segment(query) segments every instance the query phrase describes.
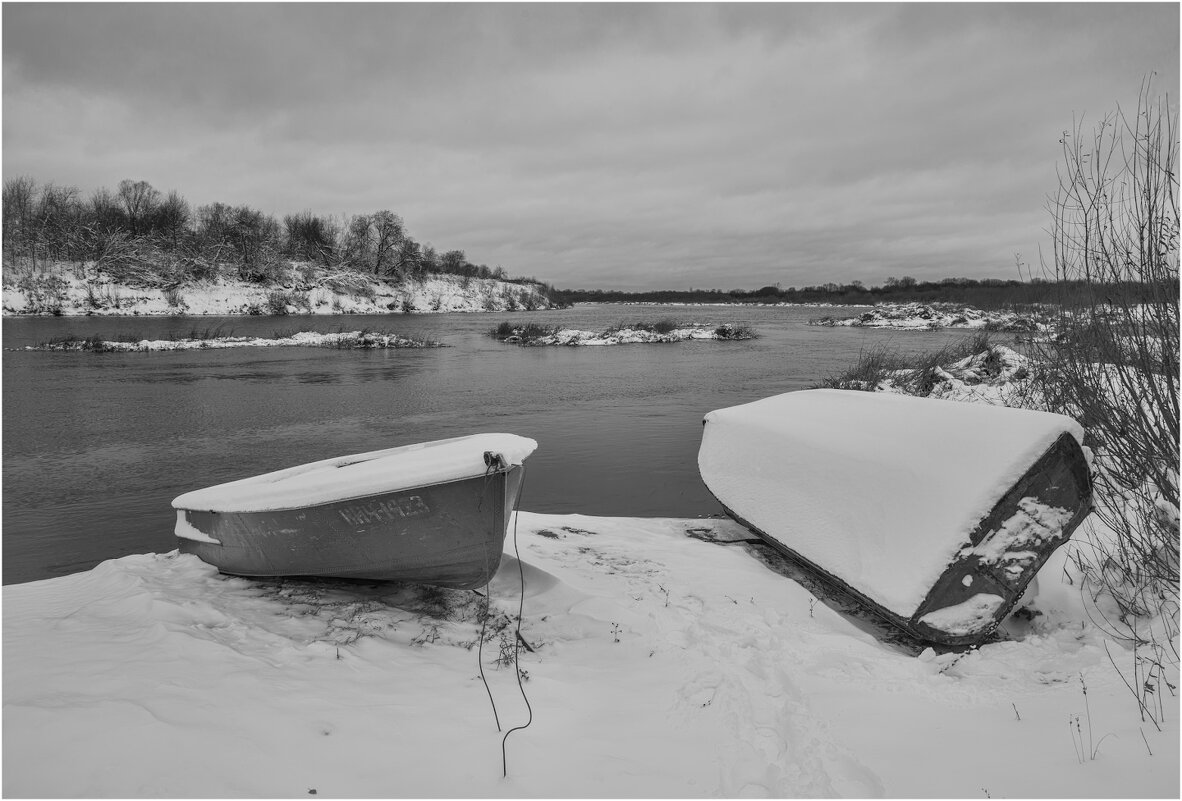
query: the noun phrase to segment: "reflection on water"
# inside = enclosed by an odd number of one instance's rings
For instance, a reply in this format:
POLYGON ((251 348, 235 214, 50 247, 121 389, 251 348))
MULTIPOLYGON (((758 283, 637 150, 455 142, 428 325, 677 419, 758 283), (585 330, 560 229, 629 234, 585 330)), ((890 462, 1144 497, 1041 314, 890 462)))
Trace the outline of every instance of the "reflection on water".
MULTIPOLYGON (((529 463, 521 508, 542 512, 691 517, 722 513, 698 478, 696 459, 703 415, 710 410, 812 385, 856 360, 860 351, 888 340, 903 350, 931 349, 963 334, 925 334, 807 327, 818 310, 797 309, 588 307, 560 311, 510 314, 319 318, 288 326, 326 332, 367 328, 438 339, 452 348, 356 352, 312 347, 113 354, 6 351, 3 356, 4 583, 26 581, 89 568, 105 558, 174 548, 172 498, 188 490, 323 458, 482 431, 505 431, 532 437, 541 444, 529 463), (709 324, 729 322, 754 326, 761 338, 750 341, 570 348, 523 348, 496 342, 485 333, 503 319, 531 320, 593 330, 628 321, 654 321, 668 316, 709 324)), ((3 320, 6 350, 69 334, 110 336, 123 330, 154 339, 218 326, 237 335, 271 335, 283 325, 271 318, 151 319, 56 318, 3 320)))

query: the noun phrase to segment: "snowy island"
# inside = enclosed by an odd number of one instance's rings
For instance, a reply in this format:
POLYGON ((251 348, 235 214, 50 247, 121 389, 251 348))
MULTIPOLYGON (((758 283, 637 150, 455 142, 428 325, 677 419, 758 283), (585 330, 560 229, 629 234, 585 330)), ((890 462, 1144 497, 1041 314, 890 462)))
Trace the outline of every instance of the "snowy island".
POLYGON ((1013 333, 1036 333, 1048 330, 1049 318, 1044 314, 1019 313, 1009 310, 986 311, 948 303, 908 303, 896 304, 884 303, 856 316, 838 317, 830 316, 809 320, 810 325, 833 327, 844 326, 911 330, 972 329, 1013 333))
POLYGON ((728 324, 708 325, 697 323, 685 323, 669 319, 651 323, 636 323, 624 324, 599 332, 563 328, 553 325, 503 323, 489 332, 490 336, 507 343, 528 346, 602 346, 606 345, 670 343, 697 340, 741 341, 756 338, 755 332, 747 327, 728 324))
POLYGON ((386 332, 360 330, 323 333, 308 331, 300 331, 268 338, 224 335, 215 332, 163 340, 142 339, 134 335, 124 339, 105 340, 97 336, 87 337, 69 336, 25 347, 25 350, 111 352, 139 352, 222 349, 257 347, 319 347, 346 350, 372 350, 449 347, 437 340, 412 337, 386 332))

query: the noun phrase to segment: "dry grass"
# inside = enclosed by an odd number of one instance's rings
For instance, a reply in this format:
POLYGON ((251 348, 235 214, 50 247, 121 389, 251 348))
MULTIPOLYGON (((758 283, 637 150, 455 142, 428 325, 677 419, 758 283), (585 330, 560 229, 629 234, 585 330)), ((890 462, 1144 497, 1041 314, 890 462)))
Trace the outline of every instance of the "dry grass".
POLYGON ((822 380, 816 387, 868 391, 876 391, 888 378, 911 394, 927 396, 937 382, 937 371, 968 357, 993 350, 989 332, 982 331, 927 353, 911 355, 902 354, 886 343, 861 352, 858 362, 843 373, 822 380))

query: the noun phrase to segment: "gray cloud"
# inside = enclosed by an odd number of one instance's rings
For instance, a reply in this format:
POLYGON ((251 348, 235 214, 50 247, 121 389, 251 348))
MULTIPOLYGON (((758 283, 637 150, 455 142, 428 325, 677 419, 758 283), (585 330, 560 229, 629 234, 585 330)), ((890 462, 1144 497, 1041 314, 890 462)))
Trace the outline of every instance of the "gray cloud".
POLYGON ((464 248, 470 259, 570 286, 747 286, 958 275, 1011 277, 1015 251, 1031 259, 1044 236, 1044 198, 1053 188, 1058 136, 1081 111, 1093 118, 1134 99, 1143 76, 1158 69, 1157 86, 1177 97, 1178 11, 1177 5, 533 4, 52 4, 4 5, 4 171, 93 189, 136 176, 197 202, 249 203, 277 215, 303 209, 342 215, 389 207, 404 216, 413 235, 443 248, 464 248))

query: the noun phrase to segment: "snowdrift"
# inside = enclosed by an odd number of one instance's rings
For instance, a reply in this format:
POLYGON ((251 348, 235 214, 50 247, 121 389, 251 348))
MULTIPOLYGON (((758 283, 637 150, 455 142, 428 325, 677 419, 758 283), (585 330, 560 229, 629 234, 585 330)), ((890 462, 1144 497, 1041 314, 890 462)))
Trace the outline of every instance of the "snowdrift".
POLYGON ((722 546, 689 538, 686 531, 708 528, 722 540, 747 533, 731 521, 602 518, 521 513, 516 527, 521 564, 510 547, 492 584, 486 641, 478 654, 480 594, 392 584, 226 578, 191 555, 130 555, 71 576, 3 587, 4 696, 3 792, 6 797, 428 797, 1178 797, 1178 724, 1172 715, 1160 733, 1144 722, 1083 609, 1063 547, 1041 576, 1034 620, 1013 639, 960 654, 910 656, 883 645, 750 555, 745 545, 722 546), (504 729, 528 720, 510 659, 519 597, 519 563, 526 579, 523 636, 534 650, 519 653, 534 722, 507 741, 509 778, 502 778, 501 741, 478 670, 482 660, 504 729), (1071 721, 1079 721, 1088 752, 1081 753, 1071 721))

